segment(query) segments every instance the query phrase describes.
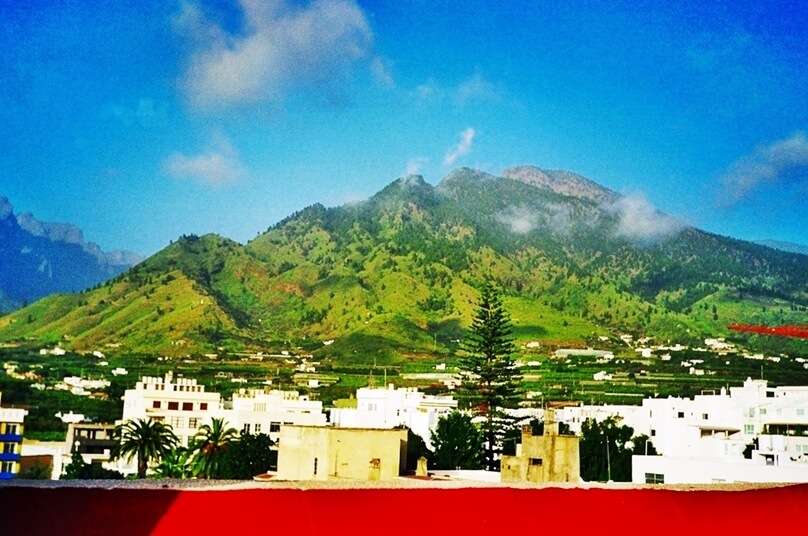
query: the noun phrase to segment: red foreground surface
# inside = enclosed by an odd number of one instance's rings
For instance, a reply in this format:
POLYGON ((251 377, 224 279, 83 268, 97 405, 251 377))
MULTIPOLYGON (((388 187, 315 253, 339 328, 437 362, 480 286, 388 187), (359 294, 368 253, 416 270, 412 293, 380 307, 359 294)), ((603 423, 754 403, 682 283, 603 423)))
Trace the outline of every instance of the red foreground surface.
POLYGON ((116 535, 267 534, 290 530, 293 535, 452 535, 525 535, 534 533, 555 534, 719 534, 805 534, 808 529, 808 485, 736 491, 678 491, 666 489, 505 488, 421 489, 277 489, 205 490, 0 487, 0 535, 49 534, 116 535))

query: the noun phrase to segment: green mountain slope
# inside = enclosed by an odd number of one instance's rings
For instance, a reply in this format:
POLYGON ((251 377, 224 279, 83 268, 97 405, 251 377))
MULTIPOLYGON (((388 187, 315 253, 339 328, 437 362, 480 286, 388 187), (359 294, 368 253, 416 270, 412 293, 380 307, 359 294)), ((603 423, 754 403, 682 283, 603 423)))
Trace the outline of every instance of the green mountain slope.
POLYGON ((808 301, 808 257, 706 233, 683 225, 639 200, 623 197, 573 173, 522 167, 504 171, 501 178, 470 169, 458 169, 434 187, 415 175, 398 179, 366 201, 335 208, 314 205, 288 217, 244 246, 215 235, 185 237, 104 286, 73 295, 48 298, 0 319, 0 340, 60 341, 83 350, 114 343, 127 350, 178 355, 302 345, 332 357, 361 362, 395 362, 405 356, 452 352, 470 318, 480 284, 490 276, 502 287, 519 343, 542 340, 550 344, 590 344, 600 336, 626 332, 687 341, 725 334, 728 323, 803 323, 808 301))

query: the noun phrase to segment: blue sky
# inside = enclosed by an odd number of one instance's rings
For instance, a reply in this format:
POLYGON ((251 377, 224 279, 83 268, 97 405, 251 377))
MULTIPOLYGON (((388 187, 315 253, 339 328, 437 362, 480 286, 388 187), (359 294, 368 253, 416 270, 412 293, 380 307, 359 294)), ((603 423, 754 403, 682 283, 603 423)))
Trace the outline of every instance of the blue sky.
POLYGON ((151 255, 182 234, 216 232, 244 243, 294 211, 319 201, 329 207, 368 197, 401 175, 418 172, 435 185, 454 168, 468 166, 495 174, 510 166, 527 164, 576 172, 624 194, 644 199, 666 213, 711 232, 748 240, 768 238, 808 244, 808 4, 800 2, 620 2, 276 1, 33 2, 0 0, 0 196, 7 196, 17 212, 31 212, 40 220, 74 223, 105 249, 128 249, 151 255))

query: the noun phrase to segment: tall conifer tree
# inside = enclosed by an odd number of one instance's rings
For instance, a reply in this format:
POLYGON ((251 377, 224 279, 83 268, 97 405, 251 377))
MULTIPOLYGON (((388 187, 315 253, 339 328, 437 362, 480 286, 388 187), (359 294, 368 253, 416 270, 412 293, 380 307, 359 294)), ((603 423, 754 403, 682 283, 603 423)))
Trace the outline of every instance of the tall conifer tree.
POLYGON ((496 456, 500 449, 500 439, 507 425, 512 421, 503 410, 516 407, 520 399, 520 383, 521 377, 515 365, 514 355, 516 348, 513 342, 510 318, 502 303, 499 293, 491 282, 486 282, 477 305, 477 309, 463 347, 464 352, 460 364, 464 391, 469 400, 473 413, 484 418, 481 428, 484 437, 485 465, 488 470, 497 470, 498 464, 496 456))

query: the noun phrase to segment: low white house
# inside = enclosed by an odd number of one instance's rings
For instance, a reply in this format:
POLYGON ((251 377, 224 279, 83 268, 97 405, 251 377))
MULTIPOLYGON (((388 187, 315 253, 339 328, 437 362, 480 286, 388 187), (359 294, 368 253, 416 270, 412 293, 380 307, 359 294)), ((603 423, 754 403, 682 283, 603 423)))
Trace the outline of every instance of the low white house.
POLYGON ((387 388, 379 388, 367 387, 358 389, 356 393, 357 407, 332 409, 330 415, 331 423, 338 427, 361 428, 392 428, 398 426, 406 426, 423 439, 431 449, 431 435, 437 424, 439 418, 457 409, 458 403, 451 395, 447 396, 428 395, 413 388, 396 388, 390 383, 387 388))
POLYGON ((226 402, 225 407, 220 416, 231 426, 247 433, 257 434, 261 433, 269 435, 273 441, 277 441, 280 436, 281 425, 322 426, 327 425, 327 419, 322 407, 322 402, 311 400, 306 395, 301 395, 296 391, 288 391, 257 389, 240 389, 238 393, 233 393, 232 402, 226 402))

